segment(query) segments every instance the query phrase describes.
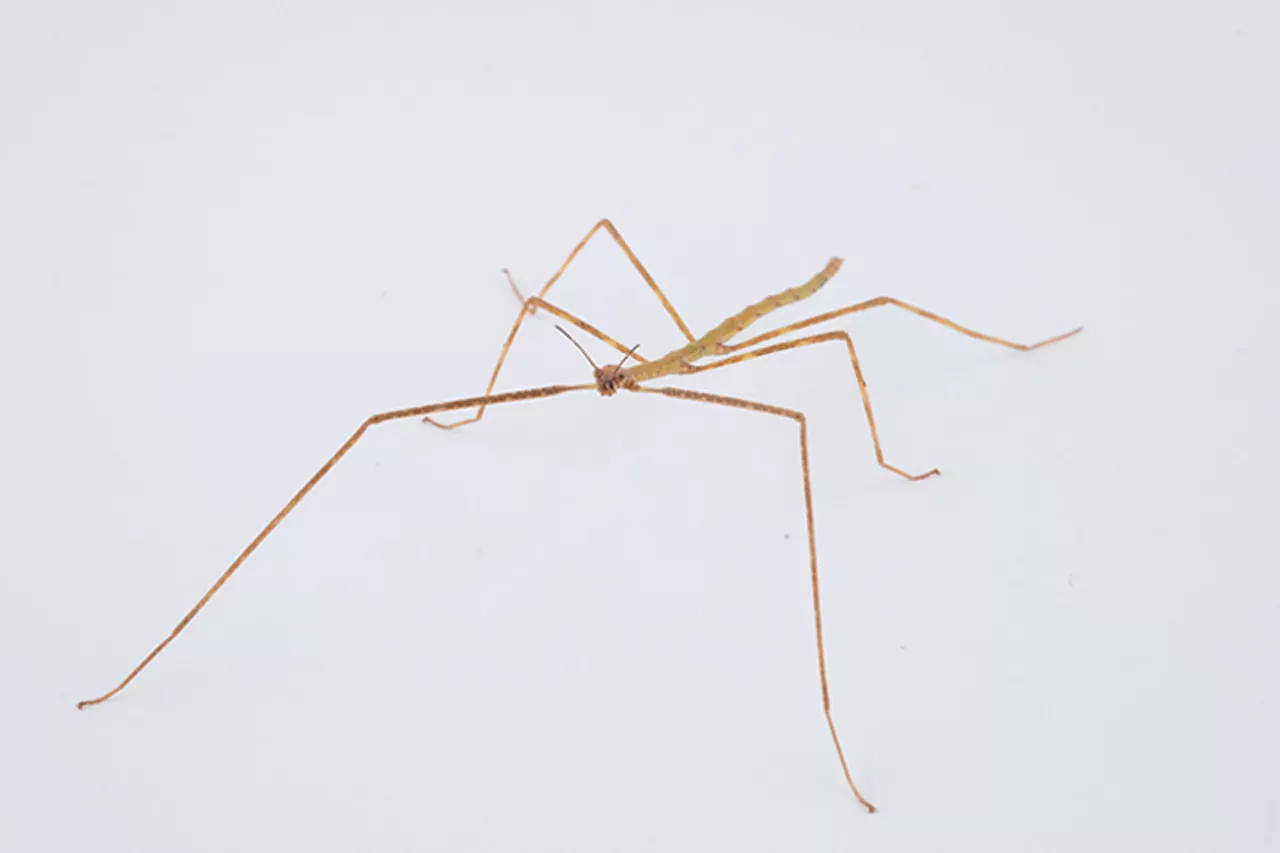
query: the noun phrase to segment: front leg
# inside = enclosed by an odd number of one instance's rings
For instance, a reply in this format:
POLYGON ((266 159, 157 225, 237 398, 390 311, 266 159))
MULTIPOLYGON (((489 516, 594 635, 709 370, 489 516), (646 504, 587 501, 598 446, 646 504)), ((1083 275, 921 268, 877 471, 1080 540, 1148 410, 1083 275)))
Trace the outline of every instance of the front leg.
MULTIPOLYGON (((625 354, 629 350, 609 335, 561 308, 537 296, 532 296, 524 300, 522 309, 513 326, 504 344, 485 391, 486 395, 492 394, 497 379, 512 344, 526 316, 532 314, 537 308, 541 308, 581 329, 606 344, 625 354)), ((482 404, 473 416, 451 423, 444 423, 425 416, 422 420, 439 428, 447 430, 477 422, 483 417, 487 404, 482 404)), ((633 353, 632 357, 643 363, 643 358, 633 353)))

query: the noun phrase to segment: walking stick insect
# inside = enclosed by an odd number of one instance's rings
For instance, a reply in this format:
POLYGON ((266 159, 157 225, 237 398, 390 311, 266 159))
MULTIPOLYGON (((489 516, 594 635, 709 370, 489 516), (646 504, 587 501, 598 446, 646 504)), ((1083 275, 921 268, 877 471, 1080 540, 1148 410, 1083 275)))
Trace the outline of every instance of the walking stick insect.
POLYGON ((508 273, 508 282, 524 305, 504 343, 483 395, 383 412, 369 416, 246 547, 171 632, 116 687, 101 696, 78 703, 80 709, 103 702, 121 691, 184 629, 250 555, 372 426, 417 416, 445 431, 479 421, 489 406, 592 390, 609 397, 621 390, 724 406, 791 419, 798 424, 818 667, 823 710, 845 779, 857 800, 872 813, 876 808, 857 791, 832 718, 823 639, 808 450, 806 416, 799 411, 750 400, 678 388, 642 384, 665 376, 705 372, 792 349, 828 342, 845 344, 868 422, 878 465, 913 482, 939 474, 938 468, 914 475, 888 464, 882 451, 863 374, 851 337, 844 331, 829 331, 762 346, 766 341, 843 316, 890 304, 966 335, 1020 351, 1029 351, 1078 334, 1080 328, 1027 346, 971 330, 941 316, 890 297, 878 297, 804 319, 737 343, 729 342, 766 314, 816 293, 838 272, 843 261, 832 257, 823 270, 803 284, 783 291, 745 308, 697 339, 610 220, 604 219, 594 225, 538 293, 524 300, 508 273), (658 359, 648 360, 598 329, 545 299, 547 293, 593 236, 602 229, 610 235, 648 285, 688 342, 658 359), (601 367, 570 337, 593 367, 593 382, 574 385, 552 385, 495 394, 493 389, 510 348, 526 317, 542 308, 624 354, 618 363, 601 367), (446 425, 431 415, 475 408, 472 416, 446 425))

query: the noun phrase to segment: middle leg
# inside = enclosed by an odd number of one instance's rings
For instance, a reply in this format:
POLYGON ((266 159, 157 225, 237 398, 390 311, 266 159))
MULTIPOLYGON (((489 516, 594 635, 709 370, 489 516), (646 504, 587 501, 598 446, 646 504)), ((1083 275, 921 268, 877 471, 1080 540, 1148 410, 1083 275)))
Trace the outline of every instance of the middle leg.
POLYGON ((888 463, 882 450, 865 380, 852 339, 845 331, 832 331, 781 343, 733 356, 708 364, 695 366, 687 372, 699 373, 751 360, 760 357, 801 347, 827 342, 842 341, 846 346, 858 386, 871 435, 878 464, 884 468, 909 480, 915 481, 940 474, 937 467, 921 474, 911 474, 888 463))
MULTIPOLYGON (((602 229, 610 236, 653 292, 687 341, 693 342, 694 337, 673 305, 611 221, 606 218, 598 221, 576 245, 553 275, 536 295, 524 299, 507 269, 502 270, 513 292, 522 300, 522 307, 503 345, 485 390, 485 396, 492 393, 509 351, 526 317, 541 308, 572 324, 625 354, 629 349, 589 324, 546 301, 545 296, 591 239, 602 229)), ((474 415, 451 423, 444 423, 428 417, 423 420, 442 429, 451 429, 479 421, 484 415, 485 407, 481 406, 474 415)), ((644 357, 632 356, 643 363, 644 357)))

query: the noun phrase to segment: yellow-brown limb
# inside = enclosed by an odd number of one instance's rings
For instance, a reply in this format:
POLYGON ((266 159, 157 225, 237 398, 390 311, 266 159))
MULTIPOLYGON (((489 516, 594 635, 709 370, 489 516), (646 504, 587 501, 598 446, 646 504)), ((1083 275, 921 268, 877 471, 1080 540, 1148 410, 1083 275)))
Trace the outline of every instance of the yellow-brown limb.
POLYGON ((727 347, 728 352, 743 350, 788 333, 802 329, 840 317, 886 305, 895 306, 976 339, 997 344, 1020 351, 1029 351, 1068 338, 1082 331, 1083 327, 1031 344, 1022 344, 982 333, 956 323, 942 316, 892 297, 883 296, 827 312, 789 324, 727 347))
MULTIPOLYGON (((121 691, 170 643, 178 636, 258 547, 352 448, 371 426, 390 421, 471 407, 550 397, 573 391, 596 389, 594 384, 556 385, 450 401, 379 413, 368 417, 343 444, 301 488, 236 558, 211 587, 162 642, 113 689, 99 697, 79 702, 76 706, 80 709, 106 701, 121 691)), ((799 424, 801 457, 818 664, 823 710, 845 778, 857 800, 872 813, 876 808, 860 794, 852 778, 831 713, 830 692, 826 670, 817 564, 816 540, 808 452, 806 419, 802 412, 748 400, 674 388, 652 388, 634 387, 635 392, 658 394, 674 398, 726 406, 790 418, 799 424)))
MULTIPOLYGON (((571 263, 597 232, 603 229, 610 235, 661 302, 664 308, 688 341, 692 342, 694 337, 670 301, 612 223, 606 218, 597 222, 577 244, 554 274, 536 295, 522 301, 522 308, 505 340, 485 390, 486 395, 492 393, 509 351, 526 316, 542 308, 571 323, 622 353, 626 353, 628 348, 604 333, 567 312, 545 301, 544 296, 561 277, 571 263)), ((482 420, 484 409, 483 405, 470 417, 448 424, 429 418, 423 420, 443 429, 452 429, 482 420)), ((509 272, 503 269, 509 284, 519 298, 520 292, 509 272)), ((636 355, 636 360, 642 363, 647 360, 636 355)))
POLYGON ((76 706, 81 709, 105 701, 121 691, 171 642, 181 633, 197 614, 266 538, 372 426, 382 423, 437 412, 468 408, 478 405, 497 404, 555 396, 572 391, 596 389, 594 384, 578 385, 554 385, 474 398, 468 398, 385 412, 370 416, 302 487, 236 558, 198 602, 162 642, 113 689, 99 697, 79 702, 76 706))
POLYGON ((833 331, 772 345, 707 364, 693 367, 689 372, 703 372, 769 355, 819 343, 841 341, 845 343, 853 368, 873 442, 876 459, 880 466, 909 480, 921 480, 941 473, 936 468, 919 475, 912 475, 886 462, 880 443, 865 379, 851 337, 844 331, 833 331))
POLYGON ((695 338, 674 307, 653 278, 609 219, 605 218, 598 221, 574 248, 552 277, 536 295, 543 297, 559 279, 573 260, 599 230, 603 229, 611 236, 659 300, 688 342, 692 342, 695 338))
POLYGON ((800 448, 810 565, 810 572, 818 664, 823 710, 845 778, 856 799, 870 812, 875 813, 875 807, 860 794, 853 780, 832 716, 824 647, 814 517, 807 439, 807 422, 803 413, 790 409, 738 398, 668 387, 642 387, 633 389, 640 393, 660 394, 669 397, 748 410, 789 418, 797 422, 800 429, 800 448))
MULTIPOLYGON (((527 299, 517 320, 503 346, 498 360, 485 391, 485 395, 491 395, 502 366, 518 330, 527 314, 532 314, 535 306, 540 307, 572 324, 626 355, 631 350, 592 325, 559 307, 536 296, 527 299)), ((423 417, 423 421, 443 429, 448 430, 478 421, 482 418, 487 404, 481 404, 475 415, 453 423, 446 424, 429 417, 423 417)), ((643 363, 645 359, 633 353, 632 358, 643 363)))

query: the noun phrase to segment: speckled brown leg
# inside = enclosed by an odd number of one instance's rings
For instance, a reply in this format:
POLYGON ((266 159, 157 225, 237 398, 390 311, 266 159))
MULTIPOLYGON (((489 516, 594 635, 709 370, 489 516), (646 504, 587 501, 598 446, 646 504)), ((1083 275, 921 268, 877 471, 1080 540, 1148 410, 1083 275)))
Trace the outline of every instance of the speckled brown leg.
POLYGON ((789 418, 797 422, 800 429, 799 435, 810 565, 810 569, 818 662, 823 710, 845 778, 855 797, 870 812, 875 812, 875 807, 860 794, 852 778, 837 732, 832 715, 824 649, 812 494, 807 441, 807 427, 805 415, 798 411, 743 399, 676 388, 640 386, 634 390, 638 393, 660 394, 668 397, 731 407, 789 418))
POLYGON ((478 405, 497 404, 550 397, 577 390, 595 390, 595 384, 579 385, 554 385, 474 398, 456 400, 385 412, 370 416, 301 488, 236 558, 205 594, 164 640, 113 689, 99 697, 79 702, 76 706, 81 709, 105 701, 121 691, 170 643, 182 632, 198 613, 268 536, 301 501, 331 470, 372 426, 390 421, 419 416, 431 413, 469 408, 478 405))

